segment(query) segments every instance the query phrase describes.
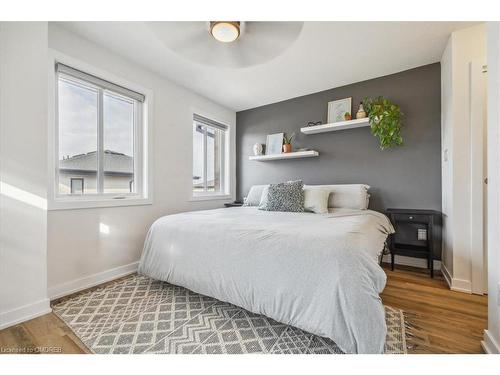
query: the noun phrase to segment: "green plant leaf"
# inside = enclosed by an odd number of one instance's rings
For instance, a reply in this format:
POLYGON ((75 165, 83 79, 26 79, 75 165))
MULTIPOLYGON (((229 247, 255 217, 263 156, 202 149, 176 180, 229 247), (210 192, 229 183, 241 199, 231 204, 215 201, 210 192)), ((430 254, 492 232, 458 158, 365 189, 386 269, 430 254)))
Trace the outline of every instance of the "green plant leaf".
POLYGON ((285 133, 283 139, 283 144, 291 144, 292 141, 295 136, 295 133, 293 133, 289 136, 291 137, 287 137, 285 133))
POLYGON ((379 140, 380 147, 382 150, 393 147, 403 145, 403 140, 401 135, 402 121, 403 114, 400 109, 400 107, 382 96, 374 98, 365 98, 363 101, 363 105, 365 110, 368 114, 372 135, 376 136, 379 140))

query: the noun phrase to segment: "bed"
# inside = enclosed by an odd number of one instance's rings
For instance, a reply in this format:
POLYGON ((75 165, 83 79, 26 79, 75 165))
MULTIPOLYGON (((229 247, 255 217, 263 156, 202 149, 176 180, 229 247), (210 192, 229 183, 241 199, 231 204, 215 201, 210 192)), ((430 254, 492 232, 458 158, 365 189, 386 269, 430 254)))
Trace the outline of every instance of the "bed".
POLYGON ((190 212, 165 216, 157 220, 149 230, 140 262, 139 273, 190 289, 194 291, 244 308, 252 312, 262 314, 275 320, 333 340, 345 353, 382 353, 386 335, 384 309, 379 295, 385 287, 386 275, 377 262, 387 236, 394 230, 384 214, 369 210, 331 209, 325 214, 262 211, 253 206, 190 212))

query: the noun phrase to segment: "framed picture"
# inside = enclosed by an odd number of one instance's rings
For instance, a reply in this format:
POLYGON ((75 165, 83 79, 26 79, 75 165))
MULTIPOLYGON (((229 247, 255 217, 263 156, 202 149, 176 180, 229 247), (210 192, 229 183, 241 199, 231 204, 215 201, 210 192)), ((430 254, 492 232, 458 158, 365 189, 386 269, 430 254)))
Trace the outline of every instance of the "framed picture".
POLYGON ((328 123, 333 123, 343 121, 345 121, 344 115, 347 112, 352 115, 352 98, 350 97, 344 99, 328 102, 328 123))
POLYGON ((282 154, 282 149, 284 133, 277 133, 273 134, 267 135, 266 144, 266 155, 278 154, 282 154))

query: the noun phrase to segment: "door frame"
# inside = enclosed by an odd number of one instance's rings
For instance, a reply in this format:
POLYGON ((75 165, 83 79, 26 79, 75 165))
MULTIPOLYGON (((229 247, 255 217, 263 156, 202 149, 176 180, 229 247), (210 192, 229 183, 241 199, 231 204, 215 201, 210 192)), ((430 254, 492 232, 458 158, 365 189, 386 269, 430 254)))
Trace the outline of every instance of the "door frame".
POLYGON ((487 191, 486 187, 487 169, 487 77, 486 61, 475 60, 469 63, 470 90, 469 94, 470 156, 470 189, 471 194, 470 205, 470 241, 471 283, 471 292, 475 294, 485 294, 487 290, 487 235, 487 207, 487 191))

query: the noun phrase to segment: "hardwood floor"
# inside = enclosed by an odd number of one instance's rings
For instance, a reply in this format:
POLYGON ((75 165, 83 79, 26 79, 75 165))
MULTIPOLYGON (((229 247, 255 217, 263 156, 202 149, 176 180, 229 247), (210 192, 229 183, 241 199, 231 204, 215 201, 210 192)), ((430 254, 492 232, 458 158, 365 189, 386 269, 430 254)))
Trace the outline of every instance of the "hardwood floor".
MULTIPOLYGON (((387 286, 382 294, 383 303, 404 310, 409 328, 409 353, 483 353, 480 343, 487 322, 487 297, 467 294, 451 291, 439 272, 433 280, 429 277, 426 271, 408 267, 398 266, 394 272, 385 267, 388 278, 387 286)), ((50 353, 89 353, 85 346, 55 314, 51 313, 0 331, 0 353, 19 352, 37 352, 40 347, 50 353)))
POLYGON ((434 279, 429 278, 428 271, 398 265, 395 271, 390 271, 389 266, 385 266, 388 281, 385 289, 381 296, 384 304, 399 308, 405 311, 406 319, 410 326, 409 331, 410 337, 409 342, 411 346, 408 353, 484 353, 480 343, 483 337, 483 332, 487 327, 487 297, 451 291, 441 274, 437 271, 434 279))

